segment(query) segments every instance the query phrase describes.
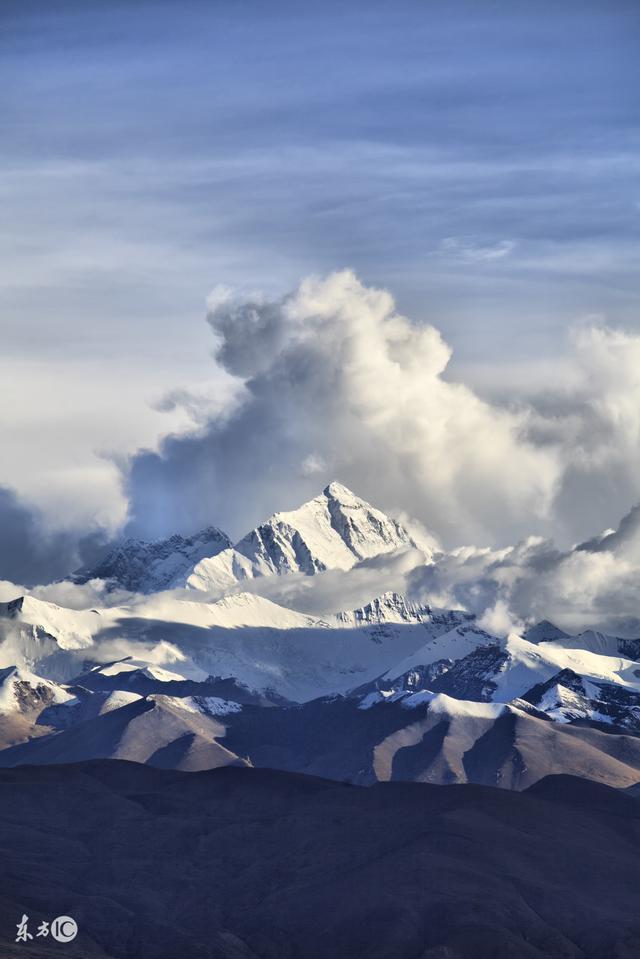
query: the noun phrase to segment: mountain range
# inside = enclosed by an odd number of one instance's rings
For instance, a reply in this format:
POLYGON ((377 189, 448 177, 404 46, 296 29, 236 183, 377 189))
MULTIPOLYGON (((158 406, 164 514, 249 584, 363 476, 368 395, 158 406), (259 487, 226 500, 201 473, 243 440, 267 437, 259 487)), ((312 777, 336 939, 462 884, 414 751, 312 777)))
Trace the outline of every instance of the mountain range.
POLYGON ((149 593, 176 588, 184 587, 195 566, 204 558, 213 556, 231 546, 230 537, 215 527, 209 527, 188 538, 177 533, 166 539, 150 542, 129 538, 111 547, 99 561, 90 567, 80 569, 71 574, 71 580, 79 585, 95 580, 104 580, 109 589, 121 588, 132 592, 149 593))
POLYGON ((112 545, 96 566, 69 574, 73 585, 90 584, 105 602, 77 609, 52 603, 33 592, 0 604, 0 766, 122 759, 189 772, 227 765, 268 767, 363 784, 404 780, 434 783, 474 783, 523 790, 549 774, 571 774, 626 788, 640 781, 640 641, 586 630, 573 636, 548 621, 533 623, 519 633, 493 634, 465 610, 439 608, 389 588, 352 607, 303 612, 304 603, 339 583, 342 595, 360 594, 400 562, 436 568, 443 555, 428 532, 415 532, 334 482, 302 507, 274 515, 234 544, 216 527, 151 543, 131 539, 112 545))

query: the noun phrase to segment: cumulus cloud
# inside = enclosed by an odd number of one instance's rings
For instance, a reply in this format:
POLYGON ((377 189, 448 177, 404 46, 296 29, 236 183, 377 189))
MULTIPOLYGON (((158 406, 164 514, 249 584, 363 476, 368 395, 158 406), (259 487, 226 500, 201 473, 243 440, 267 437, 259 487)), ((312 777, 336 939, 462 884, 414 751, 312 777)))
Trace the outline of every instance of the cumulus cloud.
POLYGON ((507 635, 513 632, 521 632, 525 624, 514 617, 508 603, 503 599, 498 599, 493 607, 486 609, 478 619, 478 625, 482 628, 498 636, 507 635))
POLYGON ((445 378, 451 350, 434 327, 400 315, 389 292, 364 286, 350 270, 323 279, 309 278, 290 294, 274 301, 257 295, 237 297, 225 289, 215 290, 209 301, 209 322, 215 337, 217 362, 244 384, 242 397, 227 416, 215 415, 188 435, 167 437, 157 453, 142 451, 131 461, 128 482, 131 532, 149 537, 214 522, 237 537, 274 510, 295 506, 336 476, 366 498, 391 511, 403 509, 448 541, 506 539, 548 515, 563 474, 558 442, 540 441, 535 434, 537 415, 533 409, 509 409, 488 404, 463 385, 445 378))
POLYGON ((547 402, 555 400, 557 407, 548 409, 538 423, 539 437, 560 445, 563 465, 563 481, 556 500, 555 511, 568 528, 580 536, 588 535, 585 525, 590 522, 592 530, 612 525, 627 510, 640 499, 640 337, 599 325, 581 328, 573 333, 575 384, 570 390, 558 391, 547 402))

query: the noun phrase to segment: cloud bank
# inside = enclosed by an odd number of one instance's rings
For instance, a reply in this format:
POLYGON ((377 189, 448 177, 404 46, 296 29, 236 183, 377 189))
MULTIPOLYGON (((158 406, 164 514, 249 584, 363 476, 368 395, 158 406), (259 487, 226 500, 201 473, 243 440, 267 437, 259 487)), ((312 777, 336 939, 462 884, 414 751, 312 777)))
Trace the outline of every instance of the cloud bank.
POLYGON ((549 539, 530 537, 515 546, 499 550, 464 547, 441 557, 434 567, 416 567, 407 575, 406 590, 409 596, 445 606, 461 607, 476 614, 486 628, 498 633, 521 630, 523 624, 549 619, 572 634, 591 627, 622 636, 640 636, 640 604, 638 600, 638 583, 640 579, 640 507, 634 507, 621 521, 618 528, 567 550, 561 550, 549 539))

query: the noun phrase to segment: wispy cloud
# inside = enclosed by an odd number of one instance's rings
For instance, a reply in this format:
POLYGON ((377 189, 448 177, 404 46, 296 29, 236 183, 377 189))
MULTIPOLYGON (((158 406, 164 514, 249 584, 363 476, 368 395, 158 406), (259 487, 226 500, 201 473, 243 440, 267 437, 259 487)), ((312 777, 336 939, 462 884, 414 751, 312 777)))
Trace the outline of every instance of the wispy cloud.
POLYGON ((492 243, 484 241, 481 237, 445 237, 438 246, 440 255, 464 261, 479 262, 497 260, 507 256, 516 248, 516 241, 507 239, 499 240, 492 243))

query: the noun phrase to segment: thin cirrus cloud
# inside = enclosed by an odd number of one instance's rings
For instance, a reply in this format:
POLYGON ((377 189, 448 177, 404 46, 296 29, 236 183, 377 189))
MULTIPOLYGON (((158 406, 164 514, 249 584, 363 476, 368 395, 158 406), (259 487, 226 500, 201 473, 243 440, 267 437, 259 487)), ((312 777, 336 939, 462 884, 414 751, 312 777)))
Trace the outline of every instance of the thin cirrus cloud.
POLYGON ((439 245, 438 253, 442 256, 470 262, 481 262, 501 259, 510 255, 516 246, 516 241, 505 239, 493 242, 487 242, 478 237, 445 237, 439 245))

